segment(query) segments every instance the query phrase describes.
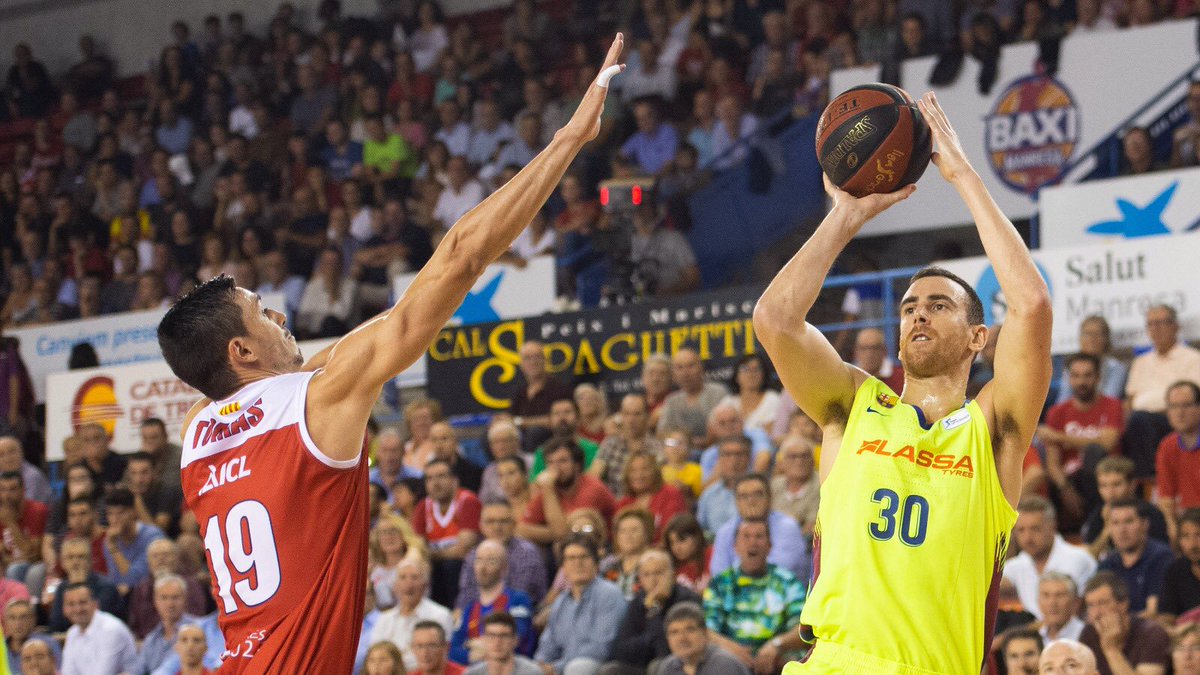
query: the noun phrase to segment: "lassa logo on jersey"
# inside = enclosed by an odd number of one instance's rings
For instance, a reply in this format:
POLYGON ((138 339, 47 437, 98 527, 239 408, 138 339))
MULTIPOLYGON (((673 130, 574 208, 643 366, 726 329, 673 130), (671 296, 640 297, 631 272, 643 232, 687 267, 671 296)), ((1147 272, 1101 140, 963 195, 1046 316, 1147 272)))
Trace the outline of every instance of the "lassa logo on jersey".
POLYGON ((906 445, 895 452, 890 452, 887 448, 889 441, 885 439, 865 440, 855 454, 860 455, 864 453, 906 460, 920 467, 933 469, 942 471, 948 475, 970 478, 974 475, 973 463, 970 456, 960 456, 952 454, 936 454, 927 450, 917 451, 912 445, 906 445))
POLYGON ((232 422, 218 422, 214 420, 202 420, 197 425, 193 440, 192 449, 196 447, 237 435, 257 426, 264 417, 261 397, 245 410, 245 412, 232 422))

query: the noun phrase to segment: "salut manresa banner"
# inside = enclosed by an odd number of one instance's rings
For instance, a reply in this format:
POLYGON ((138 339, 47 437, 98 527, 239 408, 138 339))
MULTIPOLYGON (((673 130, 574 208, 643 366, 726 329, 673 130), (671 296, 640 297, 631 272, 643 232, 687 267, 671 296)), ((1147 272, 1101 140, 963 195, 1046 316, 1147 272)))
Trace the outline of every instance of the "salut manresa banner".
POLYGON ((751 320, 754 306, 764 288, 753 286, 607 308, 459 327, 449 327, 441 331, 428 349, 428 394, 441 402, 446 413, 452 415, 506 411, 519 380, 519 350, 527 340, 544 342, 548 371, 570 383, 594 382, 613 398, 640 389, 641 366, 646 358, 654 353, 672 354, 683 347, 695 348, 707 367, 709 379, 727 380, 737 359, 757 351, 751 320))

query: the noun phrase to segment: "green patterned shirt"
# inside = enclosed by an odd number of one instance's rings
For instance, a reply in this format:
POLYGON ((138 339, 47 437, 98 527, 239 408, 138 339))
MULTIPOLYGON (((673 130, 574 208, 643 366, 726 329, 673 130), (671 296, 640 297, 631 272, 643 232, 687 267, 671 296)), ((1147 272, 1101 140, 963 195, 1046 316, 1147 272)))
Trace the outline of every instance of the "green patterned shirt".
POLYGON ((703 595, 703 603, 708 628, 733 640, 756 649, 774 637, 796 627, 799 623, 806 596, 805 586, 789 570, 768 563, 766 573, 758 577, 752 577, 742 573, 739 566, 732 567, 713 577, 703 595))

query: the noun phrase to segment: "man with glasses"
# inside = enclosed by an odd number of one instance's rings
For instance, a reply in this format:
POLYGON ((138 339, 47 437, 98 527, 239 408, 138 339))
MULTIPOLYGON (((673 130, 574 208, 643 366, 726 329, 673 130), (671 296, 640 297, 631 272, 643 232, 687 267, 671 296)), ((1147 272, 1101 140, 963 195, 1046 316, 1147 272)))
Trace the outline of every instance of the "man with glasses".
POLYGON ((463 608, 458 625, 450 639, 450 658, 457 663, 471 663, 473 654, 477 656, 482 647, 480 640, 483 634, 482 618, 498 611, 505 611, 519 621, 518 631, 520 638, 518 649, 525 656, 532 655, 535 639, 532 623, 533 607, 528 596, 519 590, 507 587, 504 580, 508 565, 504 543, 489 539, 482 541, 476 549, 473 564, 478 585, 478 598, 463 608))
POLYGON ((751 442, 749 438, 743 435, 727 439, 718 444, 718 458, 714 474, 720 478, 707 487, 702 494, 697 504, 697 519, 706 533, 715 533, 724 524, 737 516, 734 492, 734 482, 748 471, 750 462, 751 442))
POLYGON ((483 618, 483 643, 484 657, 467 669, 467 675, 543 675, 543 671, 534 661, 514 653, 518 642, 516 620, 506 612, 497 611, 483 618))
POLYGON ((1176 309, 1168 305, 1155 305, 1146 312, 1146 330, 1153 347, 1149 352, 1135 358, 1131 364, 1125 390, 1125 406, 1129 412, 1126 430, 1122 445, 1126 454, 1137 463, 1137 476, 1142 477, 1151 476, 1155 473, 1154 451, 1161 439, 1170 432, 1169 422, 1164 414, 1167 389, 1171 383, 1183 380, 1200 384, 1200 350, 1194 349, 1179 341, 1179 326, 1176 309))
MULTIPOLYGON (((492 501, 484 504, 480 520, 482 534, 486 539, 498 542, 504 546, 506 552, 507 568, 504 578, 505 587, 519 590, 526 594, 535 606, 542 600, 547 590, 547 575, 544 556, 536 545, 525 539, 515 536, 516 518, 510 505, 503 501, 492 501)), ((474 568, 474 564, 478 551, 478 547, 469 552, 464 560, 458 587, 459 591, 454 607, 460 611, 479 598, 479 587, 474 568)))
POLYGON ((1177 540, 1177 514, 1186 509, 1200 507, 1200 451, 1200 401, 1200 387, 1195 382, 1180 380, 1169 386, 1165 396, 1168 421, 1174 433, 1167 435, 1158 446, 1156 458, 1158 505, 1167 519, 1168 533, 1172 542, 1177 540))
POLYGON ((668 643, 672 654, 664 662, 658 675, 750 675, 748 668, 726 651, 716 646, 709 638, 703 609, 695 603, 679 603, 667 612, 665 620, 668 643))
POLYGON ((676 582, 674 565, 669 554, 660 549, 651 549, 644 552, 638 560, 637 573, 638 590, 629 605, 613 645, 611 660, 600 671, 600 675, 640 675, 647 672, 656 673, 661 668, 661 663, 670 653, 663 617, 678 603, 700 603, 700 598, 694 592, 676 582))
POLYGON ((568 591, 560 594, 551 607, 549 618, 535 655, 544 675, 595 675, 610 653, 613 641, 627 606, 623 593, 618 586, 597 576, 599 555, 595 541, 590 535, 572 534, 563 545, 562 570, 569 587, 568 591))
POLYGON ((731 519, 718 529, 713 544, 713 550, 710 562, 710 573, 714 576, 741 563, 734 549, 735 533, 739 523, 745 520, 763 520, 767 522, 772 534, 772 543, 766 561, 789 571, 799 579, 806 581, 809 577, 811 558, 807 540, 795 519, 779 511, 771 509, 771 492, 768 478, 762 474, 751 474, 740 477, 735 483, 734 491, 737 516, 731 519))
POLYGON ((771 481, 772 509, 794 517, 806 536, 812 537, 819 505, 820 489, 819 477, 815 469, 814 444, 808 439, 798 435, 789 435, 783 441, 776 456, 776 469, 771 481))
POLYGON ((411 671, 411 675, 464 675, 466 668, 448 660, 448 647, 445 630, 442 625, 434 621, 423 621, 414 625, 411 646, 417 662, 417 668, 411 671))
POLYGON ((1128 589, 1120 577, 1110 571, 1100 571, 1084 586, 1084 598, 1088 625, 1080 636, 1080 642, 1090 648, 1095 655, 1099 672, 1103 675, 1160 675, 1166 672, 1170 662, 1170 641, 1167 632, 1154 621, 1130 614, 1128 589))

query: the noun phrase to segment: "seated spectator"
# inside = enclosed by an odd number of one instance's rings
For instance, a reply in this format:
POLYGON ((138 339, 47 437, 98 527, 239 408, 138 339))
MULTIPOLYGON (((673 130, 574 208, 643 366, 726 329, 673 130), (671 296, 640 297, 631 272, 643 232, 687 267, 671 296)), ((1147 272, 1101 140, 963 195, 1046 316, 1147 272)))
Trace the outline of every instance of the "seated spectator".
POLYGON ((1003 576, 1014 583, 1023 607, 1040 619, 1037 598, 1039 581, 1043 573, 1050 571, 1063 572, 1075 580, 1077 587, 1081 587, 1095 573, 1097 564, 1086 550, 1067 543, 1057 531, 1056 513, 1053 506, 1041 496, 1030 496, 1022 499, 1017 508, 1018 516, 1014 531, 1014 538, 1021 551, 1017 556, 1008 560, 1004 565, 1003 576))
POLYGON ((458 478, 452 473, 450 463, 438 456, 427 464, 424 477, 427 496, 418 503, 413 518, 413 529, 427 542, 433 570, 430 598, 442 605, 453 604, 463 559, 479 539, 480 502, 472 491, 459 487, 458 478))
MULTIPOLYGON (((1200 158, 1200 153, 1197 152, 1200 147, 1200 80, 1192 80, 1189 85, 1186 101, 1189 117, 1187 121, 1173 131, 1171 164, 1174 167, 1195 165, 1200 158)), ((64 138, 67 131, 64 127, 64 138)))
POLYGON ((39 502, 48 507, 53 497, 53 492, 45 475, 42 471, 24 459, 24 448, 20 440, 12 435, 0 436, 0 473, 17 472, 21 474, 25 490, 25 498, 30 501, 39 502))
POLYGON ((741 357, 734 369, 734 374, 728 386, 731 392, 721 403, 733 403, 747 430, 758 429, 767 433, 773 423, 780 396, 774 389, 770 379, 771 370, 766 358, 759 354, 741 357))
POLYGON ((674 64, 665 60, 654 40, 648 36, 637 40, 635 53, 630 56, 628 67, 620 80, 621 98, 627 104, 649 96, 655 96, 668 101, 675 97, 677 82, 674 64))
MULTIPOLYGON (((1111 329, 1106 319, 1099 315, 1090 315, 1080 323, 1079 353, 1093 356, 1100 360, 1100 373, 1098 389, 1100 395, 1121 400, 1124 395, 1126 380, 1129 368, 1126 363, 1112 355, 1111 329)), ((1069 381, 1070 373, 1065 366, 1055 386, 1057 393, 1056 403, 1063 403, 1072 397, 1072 389, 1069 381)))
POLYGON ((706 533, 715 533, 731 520, 737 517, 734 487, 737 481, 748 472, 750 463, 751 442, 748 437, 741 435, 726 439, 717 444, 718 456, 713 475, 717 477, 703 492, 697 504, 696 517, 706 533))
POLYGON ((712 642, 706 624, 705 612, 697 603, 681 602, 670 608, 663 621, 671 655, 663 661, 658 675, 750 675, 750 670, 738 659, 712 642))
POLYGON ((109 526, 105 544, 105 557, 109 571, 108 580, 114 584, 123 599, 127 597, 134 586, 149 575, 147 553, 150 543, 164 537, 163 533, 155 526, 140 522, 137 515, 134 496, 128 489, 118 487, 109 492, 105 500, 109 526))
POLYGON ((568 534, 566 518, 575 509, 588 507, 597 509, 606 521, 610 521, 615 510, 615 499, 605 485, 597 479, 583 472, 584 464, 583 450, 570 438, 550 443, 545 456, 547 466, 534 483, 536 490, 521 518, 517 530, 518 535, 539 544, 548 545, 568 534))
POLYGON ((653 516, 646 510, 636 507, 631 507, 617 513, 613 523, 611 553, 600 561, 599 572, 601 577, 617 585, 622 591, 627 601, 633 598, 637 581, 637 567, 642 554, 652 545, 654 536, 653 516))
POLYGON ((532 660, 515 653, 519 638, 516 619, 505 611, 495 611, 482 619, 482 656, 466 672, 470 675, 490 675, 494 673, 508 673, 512 675, 544 675, 544 671, 532 660))
MULTIPOLYGON (((524 449, 530 453, 553 435, 548 415, 554 402, 569 398, 574 409, 573 390, 568 384, 551 375, 546 366, 546 345, 536 340, 526 340, 519 350, 520 361, 519 365, 521 377, 512 398, 509 412, 514 416, 513 421, 522 430, 524 449)), ((579 413, 575 409, 570 435, 574 435, 579 413)), ((536 460, 532 469, 538 469, 536 460)))
POLYGON ((633 115, 637 128, 636 132, 626 140, 620 149, 619 155, 626 160, 635 163, 642 173, 652 176, 657 175, 673 159, 679 143, 678 133, 672 125, 663 122, 661 110, 659 102, 653 98, 644 98, 633 104, 633 115))
POLYGON ((76 466, 74 471, 68 471, 68 494, 72 490, 70 473, 78 473, 88 477, 88 492, 77 493, 67 503, 67 511, 64 525, 59 527, 52 537, 43 537, 42 558, 47 567, 47 586, 58 583, 62 579, 63 569, 60 563, 60 551, 63 541, 70 538, 77 538, 91 543, 93 569, 97 574, 107 575, 108 569, 104 555, 105 529, 100 526, 96 505, 90 491, 90 474, 81 466, 76 466))
POLYGON ((142 669, 153 671, 160 667, 172 651, 179 636, 179 630, 182 625, 198 622, 199 617, 185 613, 185 603, 187 584, 183 577, 173 574, 163 574, 154 581, 154 604, 159 622, 146 636, 141 642, 139 653, 142 669))
POLYGON ((10 665, 19 663, 24 646, 32 642, 39 642, 45 645, 53 663, 57 663, 61 655, 61 650, 58 642, 52 635, 37 629, 36 610, 27 597, 7 600, 3 608, 3 630, 8 657, 10 665))
POLYGON ((651 541, 656 542, 661 541, 662 532, 668 522, 677 514, 688 510, 688 500, 675 485, 664 481, 663 472, 654 455, 648 452, 637 452, 628 457, 623 474, 623 498, 617 502, 617 510, 633 507, 646 510, 652 515, 654 526, 651 541))
MULTIPOLYGON (((581 383, 574 388, 574 397, 579 413, 579 421, 576 432, 582 437, 599 444, 603 442, 607 436, 606 426, 610 417, 610 412, 606 394, 594 385, 590 383, 581 383)), ((554 253, 551 246, 550 254, 554 253)), ((539 218, 544 222, 545 218, 539 218)))
POLYGON ((1169 534, 1172 541, 1177 539, 1177 514, 1182 510, 1200 507, 1200 454, 1194 452, 1200 448, 1200 385, 1192 381, 1179 381, 1169 386, 1166 395, 1168 421, 1173 432, 1162 439, 1158 447, 1156 459, 1157 473, 1157 495, 1158 505, 1166 518, 1169 534))
POLYGON ((533 491, 528 477, 529 473, 528 466, 520 455, 496 460, 498 482, 503 493, 503 499, 519 517, 523 517, 525 510, 532 499, 533 491))
POLYGON ((135 672, 140 665, 133 635, 119 618, 100 609, 91 586, 85 583, 70 583, 63 589, 64 611, 71 624, 67 634, 63 651, 62 666, 63 675, 113 675, 135 672))
POLYGON ((457 433, 452 425, 444 421, 435 422, 430 428, 429 437, 433 459, 440 459, 448 464, 452 473, 458 480, 460 487, 475 493, 479 488, 481 483, 483 470, 477 465, 466 458, 463 450, 458 441, 457 433))
POLYGON ((421 621, 414 626, 411 647, 416 656, 417 668, 412 671, 412 675, 462 675, 467 671, 463 666, 448 660, 448 651, 447 632, 438 621, 421 621))
POLYGON ((434 133, 434 140, 442 142, 446 147, 450 156, 466 156, 469 150, 471 131, 469 124, 462 119, 462 110, 454 100, 445 100, 437 106, 439 125, 438 131, 434 133))
POLYGON ((1183 627, 1173 635, 1172 643, 1172 659, 1174 675, 1200 675, 1200 624, 1192 623, 1183 627))
POLYGON ((363 145, 363 157, 362 162, 367 179, 378 188, 396 184, 397 179, 411 179, 415 174, 419 161, 419 154, 412 149, 400 134, 393 132, 389 133, 382 116, 375 114, 367 116, 364 123, 366 138, 363 145))
POLYGON ((492 459, 483 471, 479 493, 479 497, 482 503, 486 504, 490 502, 503 500, 505 496, 500 484, 498 472, 499 461, 507 458, 519 456, 521 445, 520 432, 510 420, 502 418, 494 418, 488 425, 485 437, 489 453, 492 459))
POLYGON ((50 642, 39 640, 30 640, 25 643, 20 652, 19 659, 15 661, 10 657, 10 666, 19 662, 22 675, 58 675, 57 665, 61 656, 52 647, 50 642))
POLYGON ((1153 346, 1152 350, 1133 359, 1126 384, 1125 401, 1129 414, 1122 446, 1126 455, 1136 462, 1138 478, 1155 475, 1155 452, 1160 442, 1171 430, 1165 414, 1167 389, 1174 383, 1183 380, 1200 384, 1200 351, 1179 341, 1179 326, 1176 309, 1167 305, 1157 305, 1146 311, 1146 329, 1153 346))
POLYGON ((677 583, 670 555, 660 549, 651 549, 641 554, 637 567, 638 590, 631 600, 614 641, 611 659, 599 672, 603 675, 630 675, 647 671, 656 671, 670 654, 663 618, 678 603, 700 603, 699 595, 677 583))
POLYGON ((713 542, 713 553, 710 563, 710 572, 714 578, 727 569, 738 566, 740 562, 734 549, 735 534, 739 523, 744 520, 765 520, 771 529, 773 543, 767 556, 767 562, 790 572, 798 579, 809 580, 811 569, 811 555, 807 540, 795 519, 771 508, 772 501, 769 480, 765 474, 755 473, 740 477, 733 484, 737 514, 718 529, 713 542))
POLYGON ((1182 514, 1178 522, 1178 536, 1177 543, 1180 554, 1167 568, 1163 586, 1157 608, 1160 615, 1169 621, 1200 607, 1200 509, 1190 509, 1182 514))
POLYGON ((624 395, 621 401, 620 410, 621 422, 619 432, 604 438, 593 462, 588 469, 588 473, 604 481, 614 495, 627 496, 624 478, 627 460, 635 453, 649 453, 656 455, 661 454, 661 444, 654 436, 649 425, 649 413, 645 398, 642 394, 633 393, 624 395))
POLYGON ((784 438, 777 453, 775 473, 771 478, 770 490, 772 497, 771 508, 794 518, 806 536, 812 537, 820 498, 820 478, 816 470, 813 443, 806 438, 798 435, 789 435, 784 438))
POLYGON ((428 555, 424 540, 414 530, 409 520, 391 511, 380 513, 371 533, 369 547, 369 578, 373 590, 375 607, 380 610, 390 609, 396 602, 391 590, 396 578, 397 565, 404 559, 411 557, 427 560, 428 555))
POLYGON ((452 155, 447 164, 448 185, 440 192, 434 211, 433 216, 443 228, 447 230, 485 198, 487 193, 482 183, 474 177, 467 159, 461 155, 452 155))
POLYGON ((1061 639, 1079 639, 1086 624, 1079 618, 1080 600, 1075 582, 1069 575, 1055 571, 1047 571, 1038 581, 1038 609, 1042 617, 1039 632, 1044 641, 1049 642, 1061 639))
POLYGON ((524 656, 532 656, 536 637, 532 625, 533 605, 529 597, 521 591, 507 586, 505 580, 509 566, 505 544, 497 540, 486 539, 474 550, 475 556, 473 563, 474 575, 478 589, 476 598, 462 608, 458 626, 450 638, 450 660, 463 664, 479 661, 485 649, 482 638, 484 634, 482 619, 498 611, 506 612, 515 620, 517 632, 516 650, 524 656))
POLYGON ((735 550, 740 563, 714 576, 703 595, 703 604, 711 640, 757 672, 774 672, 780 667, 786 653, 802 648, 803 643, 798 628, 806 596, 805 584, 786 570, 766 561, 772 546, 772 535, 766 520, 742 520, 737 526, 735 550))
POLYGON ((1084 586, 1084 598, 1088 625, 1079 640, 1096 654, 1097 667, 1102 675, 1141 672, 1165 672, 1169 664, 1169 636, 1163 628, 1153 621, 1130 613, 1128 589, 1118 575, 1108 571, 1100 571, 1084 586))
POLYGON ((708 434, 713 443, 700 454, 700 462, 706 485, 716 480, 713 474, 718 460, 718 445, 726 439, 745 435, 752 443, 753 456, 752 463, 752 471, 765 472, 770 466, 773 450, 768 434, 760 427, 751 426, 745 422, 735 403, 725 399, 710 412, 708 420, 708 434))
POLYGON ((49 510, 45 504, 26 499, 23 475, 17 471, 0 474, 0 536, 3 540, 3 559, 6 563, 6 577, 22 583, 35 593, 40 593, 47 571, 41 560, 43 537, 46 531, 49 510))
POLYGON ((743 162, 749 155, 749 147, 742 141, 757 132, 759 122, 755 116, 744 111, 743 103, 740 97, 734 94, 727 94, 716 103, 716 122, 713 133, 712 148, 713 160, 709 168, 719 171, 731 168, 743 162))
POLYGON ((166 431, 165 423, 161 419, 152 417, 142 421, 139 428, 139 433, 141 442, 140 451, 147 454, 153 462, 153 471, 157 478, 158 483, 163 486, 177 486, 180 482, 180 461, 182 449, 178 443, 172 442, 166 431))
POLYGON ((690 513, 685 512, 677 515, 669 521, 663 535, 663 545, 670 555, 676 574, 676 581, 683 586, 699 594, 703 592, 710 580, 709 563, 712 551, 711 546, 707 544, 704 532, 696 518, 690 513))
POLYGON ((595 675, 611 652, 614 637, 626 610, 627 604, 619 587, 598 577, 599 552, 592 537, 582 534, 573 534, 568 537, 562 549, 563 573, 570 589, 556 598, 551 608, 548 622, 542 634, 534 657, 544 670, 551 667, 555 672, 573 675, 595 675))
POLYGON ((1066 365, 1072 395, 1069 399, 1050 408, 1043 424, 1038 427, 1035 439, 1043 444, 1045 449, 1045 471, 1064 511, 1064 517, 1070 522, 1077 522, 1100 502, 1095 483, 1095 466, 1107 455, 1120 453, 1119 439, 1125 423, 1121 401, 1099 394, 1101 364, 1096 356, 1080 353, 1067 358, 1066 365))
POLYGON ((531 112, 527 112, 516 119, 516 138, 503 145, 500 149, 494 161, 481 172, 481 177, 490 178, 500 174, 504 168, 509 167, 523 168, 543 149, 544 145, 542 139, 543 124, 540 116, 531 112))
POLYGON ((111 451, 110 446, 111 439, 104 427, 96 423, 82 424, 77 433, 82 446, 81 451, 84 462, 100 488, 106 490, 117 485, 123 479, 126 462, 124 457, 111 451))
POLYGON ((217 620, 216 612, 201 618, 198 622, 180 625, 174 651, 168 655, 158 669, 150 675, 202 675, 215 672, 223 662, 222 656, 225 651, 225 641, 217 620), (201 665, 190 671, 183 668, 185 663, 194 664, 198 661, 201 665), (195 632, 198 628, 199 634, 195 632))
POLYGON ((501 117, 499 106, 496 101, 489 99, 482 99, 476 105, 470 140, 466 157, 473 165, 484 166, 493 161, 502 146, 515 140, 517 136, 512 126, 501 117))
POLYGON ((1099 569, 1114 572, 1125 582, 1129 595, 1129 607, 1131 611, 1151 615, 1155 615, 1160 600, 1166 571, 1173 558, 1172 550, 1167 544, 1148 538, 1149 520, 1140 512, 1138 499, 1116 500, 1107 507, 1106 526, 1111 534, 1114 550, 1099 562, 1099 569))
POLYGON ((1046 646, 1039 660, 1039 672, 1045 675, 1065 675, 1069 673, 1079 673, 1083 675, 1101 675, 1097 662, 1097 657, 1091 648, 1075 640, 1063 639, 1054 642, 1046 646))
POLYGON ((404 668, 403 655, 395 645, 389 642, 380 642, 371 645, 365 651, 361 660, 362 666, 356 666, 354 672, 366 675, 395 675, 406 672, 404 668))
POLYGON ((285 312, 287 316, 287 326, 289 330, 295 331, 295 321, 300 308, 305 288, 305 277, 289 274, 287 260, 282 250, 274 250, 265 253, 262 257, 261 275, 259 284, 255 290, 260 294, 275 293, 280 293, 284 295, 285 312))
MULTIPOLYGON (((503 500, 484 503, 480 520, 482 533, 485 538, 502 544, 505 549, 506 568, 503 580, 505 587, 520 591, 530 598, 535 606, 545 596, 547 588, 547 577, 544 556, 538 547, 527 540, 514 536, 516 521, 513 508, 503 500)), ((458 583, 458 594, 454 607, 460 611, 479 598, 479 585, 476 578, 474 563, 478 550, 477 546, 464 558, 462 574, 458 583)))
POLYGON ((1147 128, 1140 126, 1135 126, 1126 130, 1122 138, 1121 175, 1139 175, 1162 170, 1167 167, 1155 157, 1155 149, 1153 140, 1147 128))
POLYGON ((424 561, 410 557, 399 562, 393 592, 397 602, 396 606, 381 613, 370 635, 370 643, 387 641, 397 646, 404 655, 405 668, 409 670, 417 668, 418 662, 411 645, 414 635, 414 626, 425 621, 432 621, 440 625, 447 634, 452 626, 452 616, 449 609, 425 597, 429 584, 429 566, 424 561))
POLYGON ((1096 467, 1096 477, 1098 492, 1103 503, 1095 507, 1084 522, 1080 532, 1084 542, 1089 543, 1089 552, 1098 559, 1111 549, 1111 534, 1108 529, 1105 517, 1110 504, 1118 500, 1129 499, 1137 499, 1139 513, 1150 522, 1149 536, 1153 539, 1165 543, 1170 542, 1165 518, 1161 510, 1138 496, 1136 482, 1134 478, 1135 464, 1124 456, 1105 457, 1096 467))
POLYGON ((159 146, 171 155, 180 155, 186 152, 190 144, 193 132, 192 121, 187 117, 179 114, 174 102, 169 99, 164 99, 160 104, 158 110, 158 124, 155 130, 155 140, 159 146))
MULTIPOLYGON (((198 625, 184 623, 178 627, 174 647, 174 651, 179 659, 179 667, 177 671, 179 675, 202 675, 207 672, 205 661, 205 657, 207 649, 207 640, 204 630, 198 625)), ((153 675, 158 675, 158 671, 153 671, 153 675)))
POLYGON ((692 461, 691 436, 685 432, 677 430, 666 433, 662 441, 663 453, 662 477, 665 483, 675 485, 690 502, 699 497, 703 490, 703 472, 698 462, 692 461))
POLYGON ((337 102, 337 93, 332 87, 323 84, 319 75, 312 64, 299 64, 296 69, 296 81, 299 91, 290 104, 289 116, 293 130, 303 132, 311 137, 316 135, 334 115, 337 102))
POLYGON ((325 136, 325 147, 319 151, 318 157, 325 168, 329 179, 339 183, 360 176, 364 162, 364 148, 362 144, 350 139, 344 123, 339 118, 333 118, 324 124, 325 136))
MULTIPOLYGON (((536 479, 545 468, 546 454, 547 447, 561 439, 572 439, 584 452, 584 471, 608 483, 598 469, 593 468, 598 454, 598 446, 596 442, 578 434, 579 414, 578 405, 572 396, 555 399, 550 404, 548 419, 548 428, 551 434, 546 444, 538 446, 534 452, 530 476, 531 480, 536 479)), ((615 495, 620 488, 619 471, 615 489, 610 486, 610 490, 615 495)), ((623 467, 623 460, 614 456, 614 460, 620 459, 623 467)))
POLYGON ((675 295, 697 290, 700 286, 700 273, 696 257, 690 243, 678 230, 667 228, 664 223, 665 210, 659 209, 647 199, 635 212, 631 256, 634 267, 642 277, 648 293, 663 295, 675 295))
POLYGON ((312 276, 307 283, 296 320, 299 335, 306 338, 339 337, 345 334, 354 323, 357 311, 357 282, 352 278, 344 277, 342 252, 330 246, 321 252, 312 276))
MULTIPOLYGON (((110 614, 119 615, 123 614, 124 603, 114 584, 94 572, 92 568, 91 552, 92 548, 87 540, 75 539, 68 539, 63 542, 59 556, 64 574, 62 583, 53 590, 53 597, 47 626, 54 632, 63 632, 70 626, 70 619, 64 610, 64 598, 66 589, 72 585, 87 584, 92 590, 92 596, 99 604, 100 609, 110 614)), ((51 593, 51 589, 47 587, 47 593, 51 593)))
POLYGON ((134 494, 135 508, 139 522, 155 526, 165 533, 177 533, 183 498, 180 486, 167 486, 158 481, 154 464, 154 457, 141 451, 128 455, 124 485, 134 494))
POLYGON ((423 476, 404 464, 404 440, 399 429, 392 427, 386 427, 375 437, 375 462, 369 473, 369 479, 380 484, 387 492, 388 501, 391 501, 391 490, 401 481, 407 479, 418 479, 423 476))
POLYGON ((1042 636, 1035 630, 1026 628, 1006 631, 1000 638, 999 653, 1004 663, 1007 675, 1039 675, 1039 658, 1041 654, 1043 642, 1042 636))
POLYGON ((704 447, 709 416, 713 409, 729 393, 723 385, 705 380, 705 368, 696 350, 687 347, 677 350, 671 358, 672 377, 678 390, 666 396, 659 415, 658 428, 669 431, 679 429, 687 431, 691 436, 694 446, 704 447))
MULTIPOLYGON (((135 585, 129 596, 127 607, 128 625, 138 640, 143 640, 160 621, 154 597, 158 579, 168 576, 179 576, 182 572, 179 545, 171 539, 163 538, 151 542, 146 551, 149 574, 135 585)), ((180 576, 185 585, 184 610, 189 616, 198 617, 208 614, 212 596, 208 588, 201 586, 194 576, 180 576)))

